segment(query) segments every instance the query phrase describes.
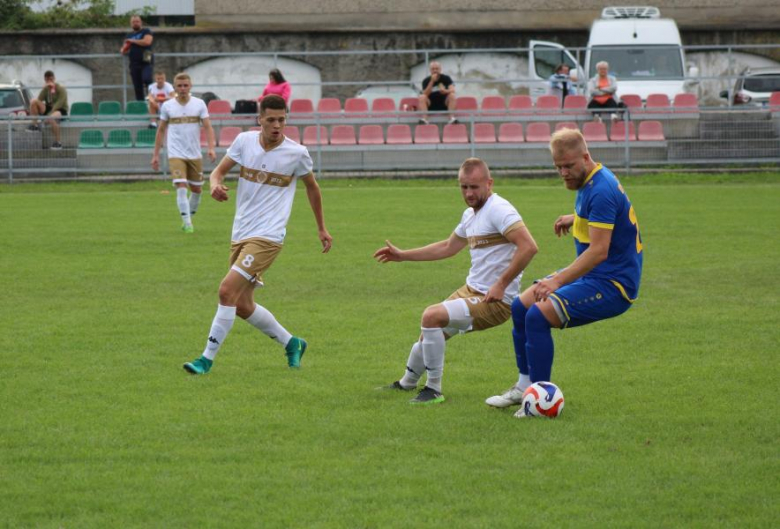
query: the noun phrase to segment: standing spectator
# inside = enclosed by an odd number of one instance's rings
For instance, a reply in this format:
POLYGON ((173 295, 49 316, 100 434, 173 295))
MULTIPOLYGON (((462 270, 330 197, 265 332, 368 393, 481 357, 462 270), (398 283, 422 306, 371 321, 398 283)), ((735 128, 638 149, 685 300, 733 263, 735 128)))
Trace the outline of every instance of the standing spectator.
MULTIPOLYGON (((45 85, 41 90, 37 98, 31 101, 30 110, 32 116, 44 115, 50 117, 45 121, 51 126, 55 141, 52 143, 51 150, 62 150, 60 131, 60 121, 63 117, 68 115, 68 106, 67 93, 66 89, 55 80, 55 74, 51 71, 46 71, 44 74, 45 85)), ((33 118, 33 124, 28 127, 28 131, 35 132, 40 130, 37 119, 33 118)))
POLYGON ((152 47, 153 39, 153 35, 150 29, 143 27, 143 22, 140 16, 134 14, 130 20, 133 31, 128 34, 120 51, 123 54, 128 55, 130 75, 134 86, 136 101, 143 101, 146 96, 146 87, 152 83, 153 59, 152 47))
POLYGON ((576 95, 577 91, 570 73, 570 67, 566 64, 559 64, 555 70, 548 80, 549 85, 548 94, 558 96, 563 106, 564 99, 569 95, 576 95))
MULTIPOLYGON (((588 82, 588 91, 591 97, 591 101, 587 104, 589 109, 611 111, 618 108, 618 103, 615 97, 617 89, 617 82, 615 77, 609 74, 609 64, 605 61, 601 61, 596 64, 597 74, 588 82)), ((600 120, 597 112, 595 117, 600 120)))
POLYGON ((157 124, 155 116, 159 113, 160 108, 164 102, 176 96, 173 86, 166 81, 165 73, 158 70, 155 74, 155 83, 149 85, 147 98, 149 110, 151 116, 150 128, 156 128, 157 124))
POLYGON ((428 124, 426 111, 450 111, 450 123, 457 123, 457 120, 452 113, 455 109, 456 101, 454 81, 448 75, 442 74, 442 68, 439 62, 434 61, 430 63, 430 69, 431 75, 425 78, 422 83, 423 90, 419 98, 419 110, 424 113, 419 123, 428 124))
POLYGON ((279 69, 275 68, 269 71, 269 82, 265 87, 261 95, 258 99, 258 101, 262 100, 265 96, 273 94, 281 96, 287 105, 289 101, 291 93, 291 87, 282 74, 279 69))

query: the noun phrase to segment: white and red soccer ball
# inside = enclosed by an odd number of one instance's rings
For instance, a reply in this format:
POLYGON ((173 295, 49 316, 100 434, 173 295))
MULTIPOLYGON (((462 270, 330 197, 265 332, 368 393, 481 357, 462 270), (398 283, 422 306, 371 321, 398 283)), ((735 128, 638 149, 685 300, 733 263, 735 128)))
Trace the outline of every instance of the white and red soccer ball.
POLYGON ((535 382, 524 391, 521 409, 524 415, 528 417, 543 417, 554 418, 560 415, 564 407, 564 397, 562 392, 559 387, 550 382, 535 382))

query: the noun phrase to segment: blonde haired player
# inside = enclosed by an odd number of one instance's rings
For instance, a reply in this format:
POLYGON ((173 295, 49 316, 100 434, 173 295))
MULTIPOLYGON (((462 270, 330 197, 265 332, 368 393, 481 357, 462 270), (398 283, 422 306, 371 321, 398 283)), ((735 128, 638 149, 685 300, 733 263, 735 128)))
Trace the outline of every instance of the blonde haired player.
POLYGON ((182 230, 186 233, 194 233, 191 216, 197 212, 200 202, 203 182, 202 155, 200 144, 200 124, 205 128, 208 145, 207 155, 212 162, 216 161, 214 132, 209 117, 208 111, 204 101, 189 94, 192 87, 190 75, 179 73, 174 78, 176 97, 163 103, 160 110, 160 123, 156 137, 153 156, 151 164, 155 171, 159 171, 159 154, 164 139, 166 140, 169 168, 176 191, 176 199, 182 222, 182 230), (191 193, 187 196, 188 186, 191 193))
POLYGON ((328 253, 332 244, 332 238, 325 227, 321 193, 312 170, 313 164, 307 148, 285 137, 283 132, 286 122, 286 102, 278 95, 268 95, 261 101, 258 122, 262 130, 240 133, 210 177, 211 196, 221 202, 228 200, 228 187, 223 184, 225 176, 236 164, 240 166, 239 181, 236 193, 236 209, 231 240, 230 269, 219 286, 219 303, 202 356, 183 365, 184 369, 193 374, 206 374, 211 368, 215 357, 233 325, 235 317, 239 316, 284 347, 289 367, 298 368, 307 346, 306 341, 293 335, 278 322, 270 311, 254 302, 254 288, 263 285, 263 276, 282 249, 298 179, 303 181, 311 208, 314 214, 323 253, 328 253))

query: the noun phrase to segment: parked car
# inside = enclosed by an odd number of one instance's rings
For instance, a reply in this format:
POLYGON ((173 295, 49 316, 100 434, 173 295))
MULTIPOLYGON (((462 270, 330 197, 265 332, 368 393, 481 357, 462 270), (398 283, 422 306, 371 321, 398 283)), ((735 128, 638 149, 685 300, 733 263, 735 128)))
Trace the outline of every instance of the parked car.
MULTIPOLYGON (((763 68, 747 69, 741 73, 739 78, 736 81, 733 90, 731 104, 738 105, 767 106, 772 92, 780 92, 780 68, 774 67, 763 68)), ((729 100, 729 91, 725 90, 720 93, 720 97, 729 100)))
POLYGON ((10 83, 0 83, 0 116, 17 115, 24 116, 29 114, 30 108, 30 103, 32 99, 29 89, 21 82, 15 80, 10 83))

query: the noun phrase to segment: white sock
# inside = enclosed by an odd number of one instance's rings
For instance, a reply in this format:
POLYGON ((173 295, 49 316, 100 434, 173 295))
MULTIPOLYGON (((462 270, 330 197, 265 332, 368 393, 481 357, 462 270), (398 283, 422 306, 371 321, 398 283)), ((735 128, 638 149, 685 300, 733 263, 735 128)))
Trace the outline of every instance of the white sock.
POLYGON ((413 345, 410 352, 405 372, 400 381, 401 385, 407 388, 416 387, 418 382, 422 375, 425 369, 425 365, 423 355, 421 342, 417 341, 413 345))
POLYGON ((196 193, 192 192, 189 197, 189 209, 190 215, 194 214, 197 212, 201 199, 202 193, 196 193))
POLYGON ((271 338, 275 340, 283 346, 286 346, 292 336, 275 318, 271 312, 259 305, 255 303, 255 311, 245 320, 271 338))
POLYGON ((517 381, 516 387, 524 391, 526 389, 531 385, 530 376, 530 375, 519 374, 518 383, 517 381))
POLYGON ((236 307, 231 307, 219 305, 211 327, 208 340, 203 355, 207 358, 213 361, 221 345, 224 341, 233 325, 236 314, 236 307))
POLYGON ((177 188, 177 205, 180 212, 181 218, 184 224, 187 225, 191 224, 189 204, 187 197, 187 190, 185 187, 177 188))
POLYGON ((441 328, 421 328, 423 337, 422 346, 425 367, 427 371, 427 375, 426 386, 439 392, 441 391, 441 383, 443 372, 444 363, 445 343, 444 333, 441 328))

